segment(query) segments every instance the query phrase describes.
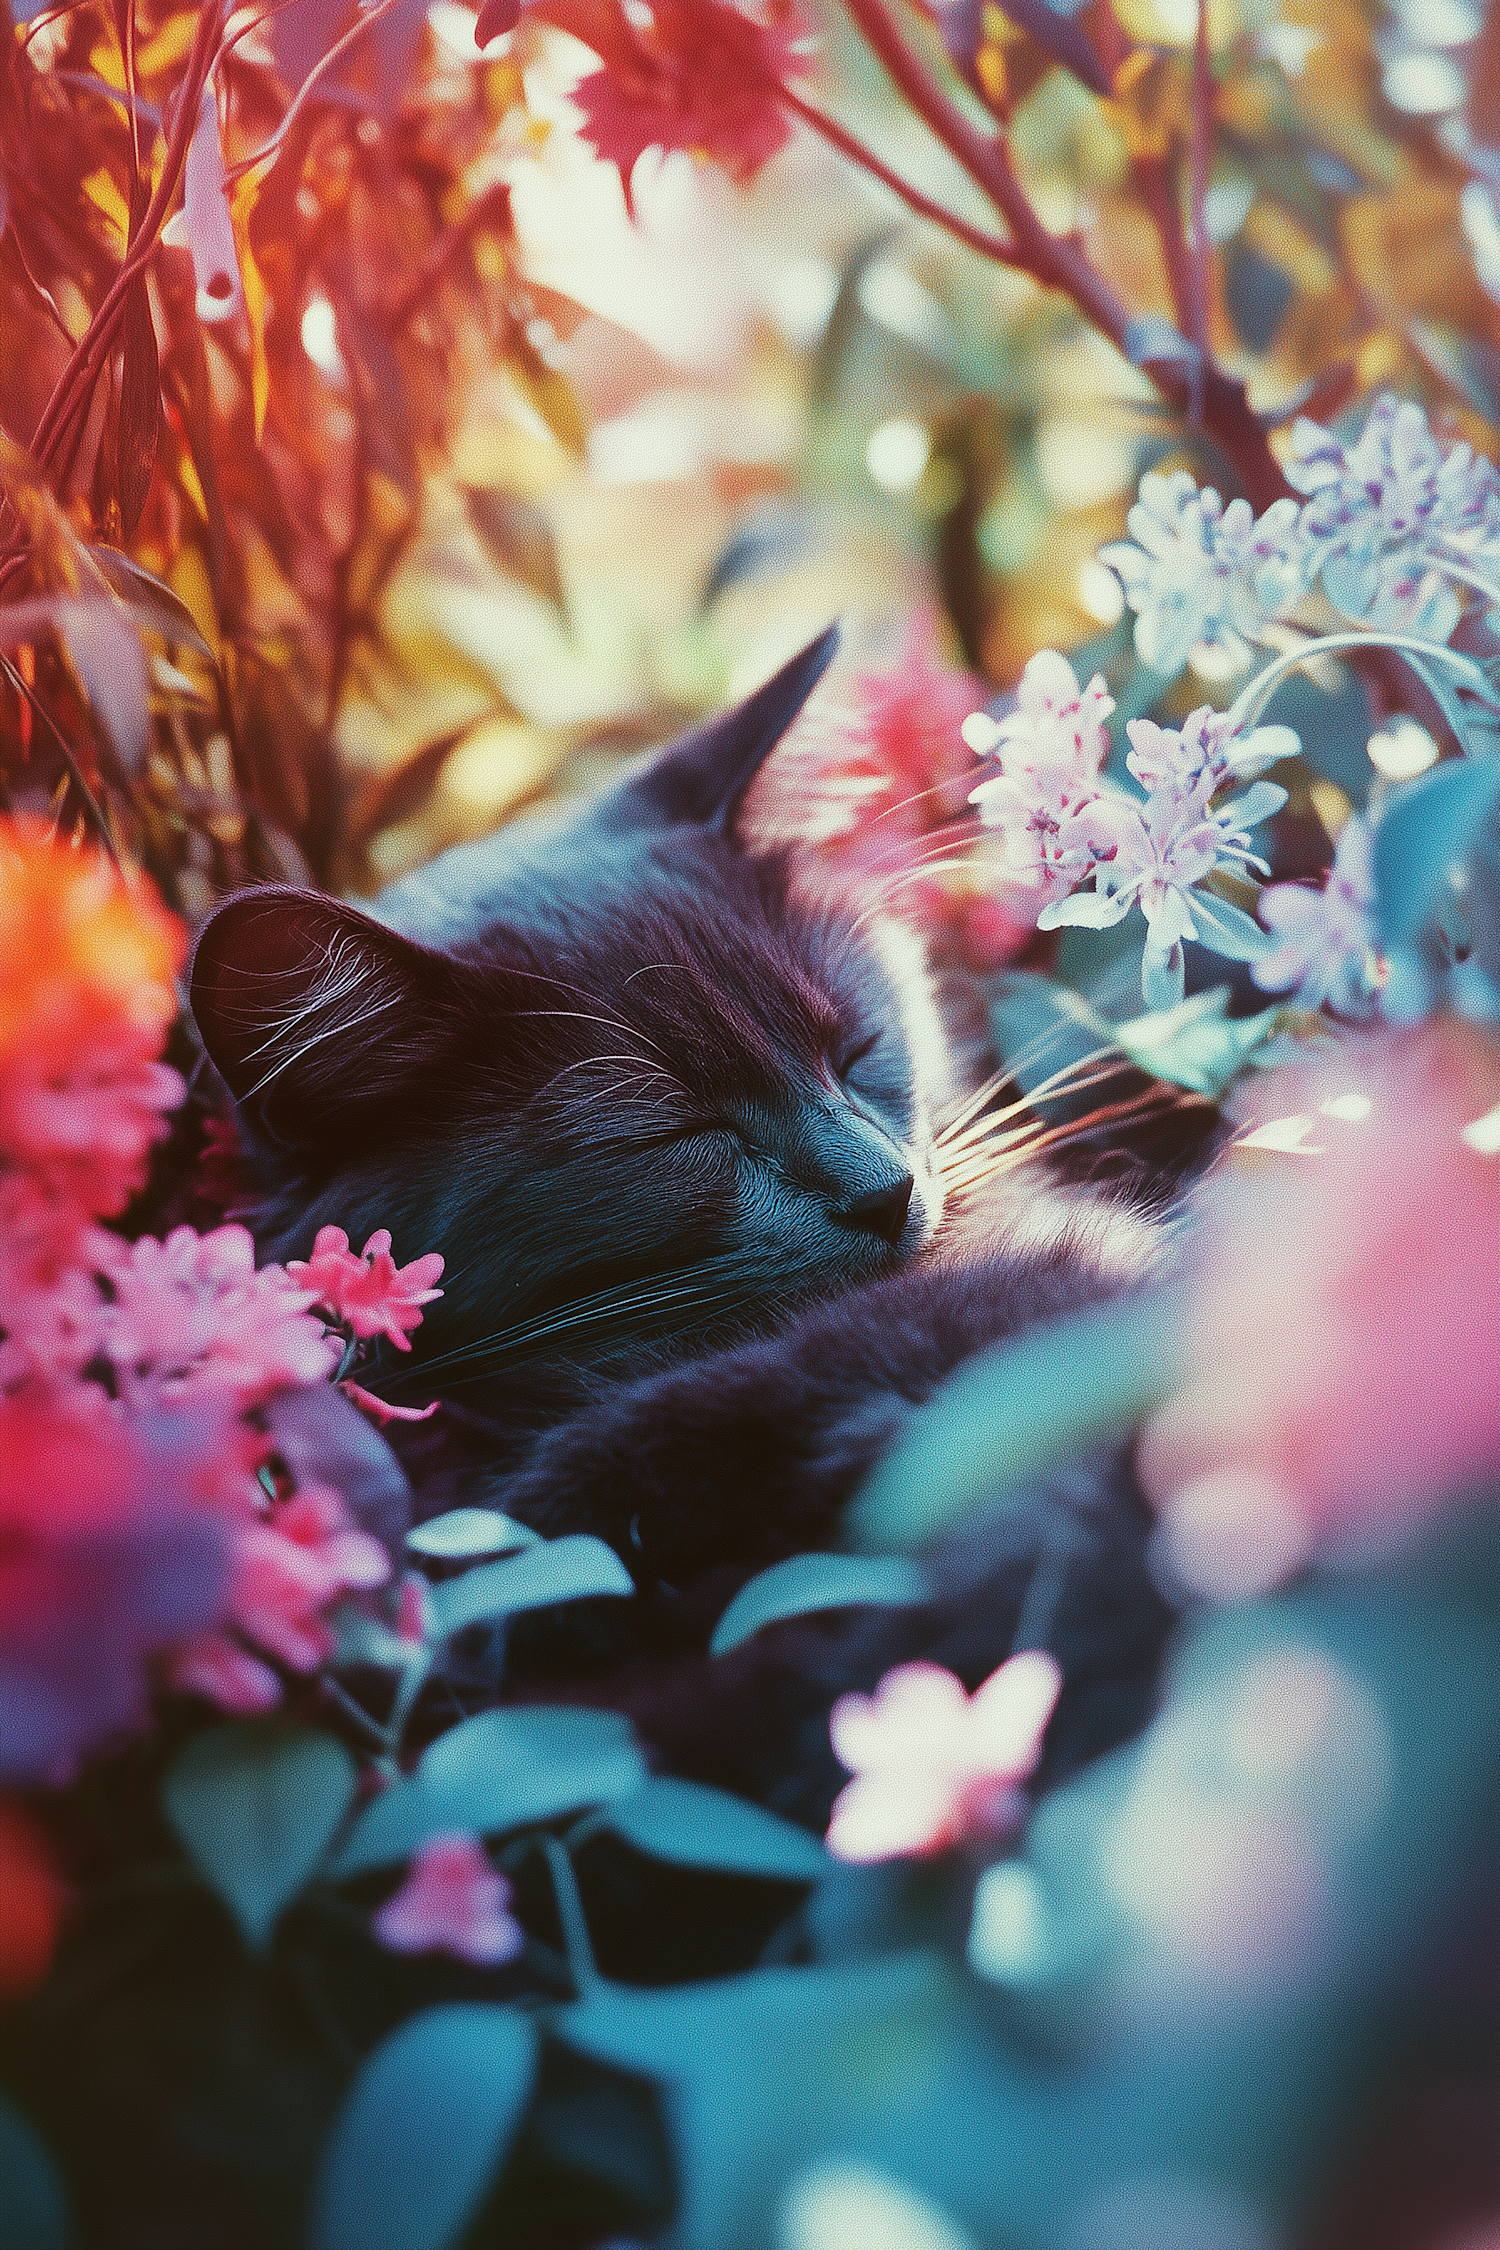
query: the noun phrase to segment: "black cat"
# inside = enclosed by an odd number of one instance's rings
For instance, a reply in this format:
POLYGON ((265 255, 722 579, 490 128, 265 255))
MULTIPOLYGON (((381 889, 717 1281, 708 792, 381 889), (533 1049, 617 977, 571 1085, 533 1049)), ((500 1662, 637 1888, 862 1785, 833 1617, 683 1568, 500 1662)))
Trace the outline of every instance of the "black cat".
POLYGON ((442 1250, 446 1295, 428 1311, 410 1359, 379 1370, 387 1395, 450 1402, 410 1445, 425 1512, 480 1498, 552 1534, 588 1529, 611 1542, 636 1577, 637 1602, 578 1605, 512 1635, 506 1692, 570 1684, 625 1699, 675 1764, 818 1819, 835 1780, 820 1717, 833 1693, 920 1652, 977 1681, 1007 1655, 1038 1559, 1071 1542, 1049 1633, 1069 1679, 1048 1752, 1059 1773, 1144 1721, 1170 1614, 1145 1569, 1146 1514, 1120 1460, 1082 1465, 991 1534, 938 1558, 942 1594, 922 1610, 785 1629, 711 1670, 700 1659, 716 1615, 746 1577, 788 1553, 837 1545, 841 1507, 913 1409, 976 1348, 1133 1282, 1148 1230, 1113 1206, 1060 1196, 1041 1175, 945 1197, 939 1118, 955 1096, 942 1022, 916 942, 857 896, 809 885, 787 853, 753 854, 739 838, 745 792, 834 653, 827 634, 736 710, 648 760, 603 794, 453 851, 384 894, 373 917, 319 895, 266 889, 229 900, 207 922, 192 967, 192 1004, 208 1053, 233 1093, 261 1197, 253 1220, 265 1256, 304 1256, 318 1225, 336 1222, 356 1241, 386 1225, 403 1254, 442 1250))

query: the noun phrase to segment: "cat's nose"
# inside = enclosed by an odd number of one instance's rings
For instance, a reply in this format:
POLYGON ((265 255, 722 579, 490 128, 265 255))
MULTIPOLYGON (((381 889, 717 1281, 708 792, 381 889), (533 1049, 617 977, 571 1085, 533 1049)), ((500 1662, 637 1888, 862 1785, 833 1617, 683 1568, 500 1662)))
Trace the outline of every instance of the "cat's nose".
POLYGON ((899 1181, 867 1193, 835 1214, 842 1224, 876 1233, 893 1246, 898 1243, 905 1227, 914 1186, 914 1176, 908 1172, 899 1181))

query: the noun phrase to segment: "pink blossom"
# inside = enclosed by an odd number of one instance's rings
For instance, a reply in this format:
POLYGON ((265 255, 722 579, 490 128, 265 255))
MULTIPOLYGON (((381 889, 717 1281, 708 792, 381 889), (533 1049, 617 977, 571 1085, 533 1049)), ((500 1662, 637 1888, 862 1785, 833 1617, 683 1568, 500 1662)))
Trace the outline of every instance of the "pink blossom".
POLYGON ((1246 1564, 1271 1581, 1311 1551, 1388 1544, 1445 1502, 1494 1478, 1500 1459, 1500 1160, 1470 1128, 1500 1105, 1500 1048, 1490 1032, 1442 1018, 1415 1031, 1345 1040, 1328 1059, 1273 1074, 1254 1088, 1258 1116, 1302 1121, 1309 1129, 1296 1156, 1249 1156, 1220 1175, 1210 1203, 1183 1389, 1148 1424, 1137 1454, 1142 1480, 1164 1516, 1173 1558, 1186 1552, 1194 1583, 1228 1583, 1246 1564))
POLYGON ((406 1881, 373 1916, 372 1927, 381 1944, 393 1950, 417 1953, 440 1951, 477 1964, 494 1965, 513 1958, 525 1946, 525 1933, 508 1909, 512 1890, 507 1880, 495 1872, 479 1839, 470 1833, 456 1832, 432 1837, 415 1853, 406 1881))
POLYGON ((1100 772, 1110 746, 1106 721, 1114 705, 1099 674, 1082 690, 1070 664, 1053 650, 1032 657, 1021 677, 1015 712, 1003 722, 992 755, 1001 771, 970 791, 985 826, 1000 832, 1004 871, 1016 906, 1024 896, 1032 925, 1042 910, 1085 878, 1101 855, 1112 848, 1108 828, 1100 826, 1100 772))
POLYGON ((216 1392, 250 1404, 275 1388, 326 1379, 338 1358, 338 1347, 309 1312, 315 1294, 274 1265, 256 1271, 253 1240, 243 1226, 227 1225, 201 1237, 190 1227, 177 1228, 163 1243, 147 1236, 132 1245, 116 1244, 102 1267, 116 1298, 101 1314, 101 1339, 126 1404, 216 1392))
POLYGON ((1267 991, 1283 991, 1295 985, 1297 1005, 1311 1009, 1325 1004, 1346 1017, 1366 1013, 1379 975, 1374 926, 1373 832, 1361 815, 1351 815, 1340 833, 1332 866, 1321 891, 1293 882, 1267 886, 1259 900, 1260 919, 1279 943, 1251 969, 1255 982, 1267 991))
POLYGON ((178 1686, 193 1688, 229 1708, 246 1712, 269 1707, 279 1700, 280 1685, 271 1669, 253 1653, 258 1649, 297 1673, 317 1670, 333 1652, 334 1636, 324 1613, 340 1593, 383 1584, 391 1570, 382 1545, 351 1522, 341 1497, 326 1487, 311 1486, 276 1504, 266 1517, 243 1525, 237 1533, 225 1624, 252 1646, 247 1649, 223 1627, 200 1636, 179 1652, 171 1671, 178 1686))
POLYGON ((143 1725, 149 1710, 148 1659, 220 1614, 228 1571, 230 1535, 198 1501, 195 1461, 222 1441, 221 1419, 211 1409, 188 1418, 152 1417, 130 1424, 102 1413, 86 1421, 46 1400, 0 1401, 0 1779, 58 1779, 83 1754, 121 1730, 143 1725))
POLYGON ((847 1860, 869 1861, 938 1851, 971 1835, 1004 1835, 1017 1824, 1022 1808, 1021 1786, 1033 1771, 1063 1679, 1051 1655, 1029 1650, 1008 1660, 969 1697, 957 1677, 935 1664, 918 1662, 897 1667, 883 1677, 873 1698, 854 1693, 838 1700, 830 1717, 830 1735, 836 1755, 855 1777, 835 1801, 827 1839, 830 1851, 847 1860))
POLYGON ((288 1276, 339 1323, 346 1323, 361 1339, 383 1333, 399 1350, 410 1351, 408 1333, 422 1323, 421 1307, 444 1293, 432 1285, 443 1274, 443 1255, 430 1252, 398 1270, 391 1256, 391 1233, 384 1228, 371 1235, 360 1254, 352 1253, 345 1230, 331 1225, 319 1229, 310 1261, 288 1261, 288 1276))
POLYGON ((1181 796, 1198 796, 1204 804, 1229 781, 1256 778, 1279 760, 1299 754, 1300 739, 1291 727, 1270 725, 1239 733, 1232 714, 1204 706, 1190 713, 1179 729, 1165 728, 1150 719, 1138 718, 1127 722, 1126 732, 1132 746, 1126 760, 1129 771, 1150 793, 1166 788, 1181 796))

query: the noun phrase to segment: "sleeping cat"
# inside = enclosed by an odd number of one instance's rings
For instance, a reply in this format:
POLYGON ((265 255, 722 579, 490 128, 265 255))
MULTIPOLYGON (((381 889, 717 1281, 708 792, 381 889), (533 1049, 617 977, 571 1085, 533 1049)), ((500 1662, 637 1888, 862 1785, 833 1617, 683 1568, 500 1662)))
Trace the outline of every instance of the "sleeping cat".
POLYGON ((1058 1775, 1144 1722, 1170 1617, 1144 1566, 1146 1515, 1121 1459, 1087 1462, 1037 1492, 1032 1505, 935 1558, 938 1594, 920 1610, 781 1628, 711 1669, 701 1659, 713 1622, 743 1580, 788 1553, 837 1545, 841 1507, 911 1413, 968 1355, 1003 1336, 1133 1283, 1150 1248, 1149 1230, 1112 1206, 1062 1198, 1043 1177, 946 1196, 938 1123, 959 1090, 918 944, 859 895, 808 883, 791 856, 746 845, 746 793, 834 653, 830 632, 735 710, 645 761, 604 792, 451 852, 383 894, 373 916, 317 894, 266 888, 225 902, 204 927, 192 969, 192 1005, 209 1055, 234 1096, 260 1199, 253 1219, 263 1256, 304 1256, 319 1225, 392 1230, 400 1252, 443 1251, 445 1295, 429 1309, 411 1353, 368 1379, 391 1398, 445 1400, 444 1413, 406 1441, 425 1512, 482 1500, 553 1534, 587 1530, 608 1540, 635 1576, 637 1601, 574 1605, 512 1632, 505 1692, 581 1692, 627 1702, 670 1762, 818 1821, 836 1779, 821 1722, 832 1694, 920 1652, 975 1682, 1006 1656, 1037 1571, 1068 1555, 1046 1630, 1068 1676, 1047 1756, 1058 1775))

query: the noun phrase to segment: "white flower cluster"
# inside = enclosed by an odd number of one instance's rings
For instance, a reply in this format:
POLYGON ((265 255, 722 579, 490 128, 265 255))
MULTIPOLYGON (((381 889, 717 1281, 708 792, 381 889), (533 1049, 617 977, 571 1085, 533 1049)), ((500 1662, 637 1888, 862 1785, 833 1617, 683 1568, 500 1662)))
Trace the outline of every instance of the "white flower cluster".
POLYGON ((1420 406, 1381 394, 1351 448, 1313 421, 1297 420, 1287 478, 1306 500, 1279 499, 1258 518, 1243 498, 1224 504, 1214 488, 1200 488, 1186 471, 1145 476, 1128 518, 1129 540, 1104 547, 1099 558, 1116 571, 1136 617, 1135 644, 1142 661, 1171 676, 1196 657, 1223 670, 1244 669, 1269 622, 1289 617, 1317 583, 1343 617, 1363 627, 1446 641, 1462 612, 1461 585, 1500 605, 1500 473, 1463 443, 1442 451, 1420 406))
POLYGON ((1100 778, 1110 744, 1106 721, 1114 706, 1099 675, 1082 690, 1064 657, 1045 650, 1028 663, 1019 687, 1017 710, 1002 724, 990 754, 1000 771, 970 793, 985 825, 1000 831, 1006 878, 1042 927, 1110 927, 1139 905, 1147 924, 1141 984, 1148 1008, 1163 1009, 1182 1000, 1184 972, 1182 942, 1190 936, 1232 959, 1255 960, 1269 953, 1273 941, 1240 907, 1200 887, 1217 869, 1269 871, 1252 849, 1249 832, 1285 802, 1285 790, 1255 777, 1301 748, 1297 735, 1285 726, 1262 726, 1238 735, 1233 717, 1206 707, 1192 713, 1177 730, 1141 718, 1128 722, 1128 769, 1146 792, 1143 801, 1111 787, 1100 778), (1243 781, 1252 785, 1222 802, 1214 801, 1243 781), (1075 888, 1093 876, 1093 891, 1075 888))

